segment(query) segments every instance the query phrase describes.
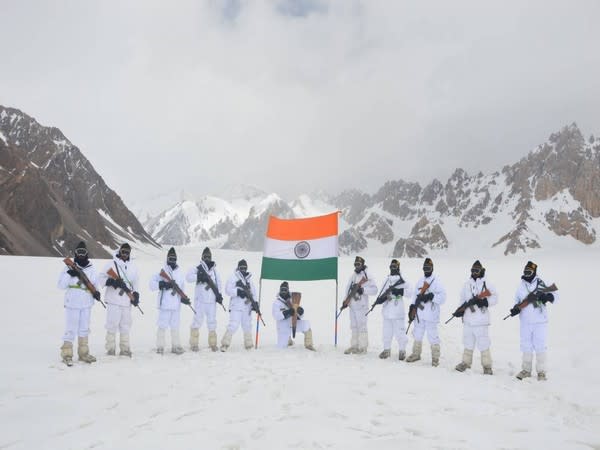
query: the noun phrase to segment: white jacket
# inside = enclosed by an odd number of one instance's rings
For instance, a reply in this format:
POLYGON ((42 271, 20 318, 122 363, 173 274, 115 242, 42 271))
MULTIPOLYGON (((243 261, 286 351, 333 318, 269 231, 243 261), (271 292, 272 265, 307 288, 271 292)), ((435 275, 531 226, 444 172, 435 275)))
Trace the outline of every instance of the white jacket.
MULTIPOLYGON (((461 291, 459 303, 458 307, 473 297, 481 293, 486 288, 493 294, 487 298, 488 306, 496 305, 498 301, 498 296, 495 287, 483 277, 475 280, 471 277, 470 277, 465 283, 461 291)), ((470 306, 466 308, 463 318, 463 322, 468 325, 473 326, 490 325, 490 315, 487 307, 479 308, 476 304, 473 308, 475 312, 471 312, 470 306)))
MULTIPOLYGON (((291 317, 285 318, 282 312, 290 308, 287 306, 286 301, 278 295, 273 303, 272 308, 272 314, 273 318, 277 321, 284 321, 289 322, 291 327, 291 317)), ((304 315, 298 315, 298 318, 301 319, 304 315)), ((291 304, 291 297, 288 302, 291 304)))
POLYGON ((351 299, 349 305, 350 309, 369 309, 369 296, 376 295, 377 293, 377 286, 375 280, 371 278, 366 269, 357 274, 354 270, 346 286, 343 296, 342 301, 345 300, 351 289, 353 283, 357 284, 366 277, 367 281, 361 286, 364 290, 363 294, 355 296, 355 298, 351 299))
MULTIPOLYGON (((112 268, 125 282, 128 287, 133 291, 139 291, 138 278, 138 272, 135 263, 131 260, 125 262, 121 259, 115 256, 112 261, 108 262, 105 266, 102 273, 99 275, 100 285, 105 286, 106 281, 109 277, 107 274, 108 270, 112 268)), ((104 298, 105 303, 109 304, 113 304, 121 306, 130 306, 131 304, 130 300, 126 293, 120 295, 118 294, 122 291, 111 286, 106 286, 104 298)))
MULTIPOLYGON (((542 304, 540 303, 537 307, 532 304, 527 305, 520 313, 519 317, 521 321, 528 324, 543 323, 547 323, 548 319, 547 312, 547 305, 542 304)), ((519 303, 529 295, 529 293, 535 291, 539 284, 543 286, 544 282, 538 275, 531 282, 521 279, 521 282, 515 294, 515 305, 519 303)), ((555 304, 558 299, 558 291, 552 292, 555 304)), ((549 286, 553 283, 547 283, 546 286, 549 286)))
MULTIPOLYGON (((405 317, 404 298, 410 299, 412 294, 411 287, 408 282, 405 281, 393 287, 396 289, 404 289, 403 295, 396 296, 390 295, 388 300, 383 303, 382 308, 382 315, 384 319, 402 319, 405 317)), ((401 275, 388 275, 384 281, 380 291, 382 293, 391 286, 395 284, 401 277, 401 275)))
MULTIPOLYGON (((196 302, 204 303, 206 304, 215 303, 216 299, 216 296, 213 291, 209 286, 208 283, 196 283, 197 280, 198 266, 195 266, 187 272, 186 281, 195 285, 195 291, 194 298, 196 302)), ((221 292, 221 281, 217 271, 216 270, 216 263, 209 269, 204 261, 200 261, 200 264, 215 284, 220 294, 221 292)))
POLYGON ((436 277, 438 276, 432 274, 430 277, 421 277, 415 287, 411 304, 415 304, 417 296, 424 285, 425 281, 430 284, 429 288, 423 294, 433 293, 434 297, 432 301, 422 304, 425 308, 423 309, 418 308, 417 312, 418 314, 419 320, 423 320, 438 323, 440 318, 440 305, 444 304, 446 300, 446 293, 441 281, 436 277))
POLYGON ((242 298, 238 297, 237 292, 238 287, 236 285, 237 281, 242 281, 245 285, 249 285, 253 297, 255 301, 258 301, 254 284, 252 280, 252 274, 247 271, 245 278, 237 268, 227 282, 225 292, 230 298, 229 310, 251 311, 251 304, 248 298, 242 298))
MULTIPOLYGON (((75 309, 82 309, 91 307, 95 301, 91 294, 79 279, 78 277, 73 277, 68 274, 69 267, 65 266, 59 277, 58 283, 57 284, 59 289, 66 290, 64 298, 64 307, 75 309)), ((95 286, 96 290, 100 291, 98 280, 98 276, 91 262, 84 268, 82 268, 84 272, 92 284, 95 286)))
MULTIPOLYGON (((173 289, 161 290, 159 288, 159 281, 168 281, 160 276, 160 272, 153 275, 149 282, 149 287, 151 291, 158 291, 157 302, 157 307, 162 310, 179 310, 181 306, 181 297, 173 289)), ((178 265, 174 270, 166 264, 162 268, 169 276, 173 280, 177 283, 178 287, 184 290, 184 276, 183 271, 178 265)))

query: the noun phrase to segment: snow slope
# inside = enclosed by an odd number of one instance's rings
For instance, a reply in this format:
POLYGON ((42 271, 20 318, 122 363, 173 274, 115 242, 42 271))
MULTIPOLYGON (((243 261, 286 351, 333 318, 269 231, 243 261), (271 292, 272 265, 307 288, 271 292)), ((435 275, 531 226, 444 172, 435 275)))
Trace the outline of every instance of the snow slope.
MULTIPOLYGON (((99 304, 93 308, 90 346, 99 361, 91 366, 80 363, 69 369, 58 361, 63 329, 62 294, 55 286, 62 263, 59 258, 0 257, 5 290, 0 328, 5 345, 0 374, 0 448, 201 449, 296 449, 499 448, 523 448, 584 449, 600 447, 600 396, 597 322, 600 306, 596 298, 588 294, 591 280, 598 274, 597 254, 586 252, 556 255, 537 254, 541 275, 561 287, 561 301, 550 309, 548 382, 530 379, 520 382, 513 377, 520 368, 518 319, 501 320, 507 314, 526 257, 500 257, 482 261, 500 293, 500 304, 492 310, 491 332, 494 376, 482 376, 477 352, 473 369, 462 375, 453 369, 462 354, 460 320, 440 325, 442 341, 441 367, 431 368, 428 344, 424 346, 424 359, 414 364, 376 358, 381 348, 381 313, 378 308, 369 316, 370 348, 367 355, 346 356, 342 353, 350 338, 347 312, 340 317, 338 348, 334 347, 335 282, 291 283, 291 289, 301 291, 307 318, 312 322, 318 353, 303 350, 300 338, 293 348, 283 351, 275 350, 275 325, 269 310, 279 282, 263 281, 262 306, 267 327, 261 328, 259 350, 244 351, 239 330, 228 353, 207 351, 205 330, 201 330, 202 351, 179 356, 154 354, 156 312, 154 295, 147 290, 148 277, 160 267, 164 254, 152 249, 137 253, 142 283, 141 299, 144 316, 133 310, 132 359, 105 356, 103 350, 105 312, 99 304)), ((434 268, 448 290, 448 301, 442 308, 442 321, 451 315, 473 259, 436 257, 434 268)), ((213 253, 224 280, 241 257, 248 259, 251 271, 258 274, 261 254, 218 250, 213 253)), ((421 260, 401 260, 403 276, 413 284, 420 274, 421 260)), ((367 258, 367 263, 379 284, 387 270, 388 258, 367 258)), ((196 262, 202 248, 186 248, 180 250, 180 263, 186 269, 196 262)), ((340 290, 352 268, 352 258, 340 258, 340 290)), ((184 306, 181 327, 182 341, 187 345, 191 311, 184 306)), ((226 325, 226 313, 217 311, 219 340, 226 325)))

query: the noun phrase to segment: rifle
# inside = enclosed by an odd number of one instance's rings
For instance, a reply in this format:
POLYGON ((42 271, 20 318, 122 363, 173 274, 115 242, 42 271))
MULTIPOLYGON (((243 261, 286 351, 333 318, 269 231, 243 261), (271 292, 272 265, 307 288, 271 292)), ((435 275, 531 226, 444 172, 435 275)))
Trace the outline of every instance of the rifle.
MULTIPOLYGON (((125 286, 125 288, 121 289, 119 293, 120 296, 122 296, 124 292, 126 293, 132 303, 134 301, 134 297, 133 293, 129 287, 125 286)), ((118 280, 123 281, 121 277, 116 273, 112 267, 107 271, 107 275, 111 278, 115 280, 118 280)), ((135 306, 138 308, 142 315, 144 314, 138 303, 138 305, 135 306)))
POLYGON ((216 303, 220 303, 224 310, 225 312, 226 310, 222 302, 222 295, 220 294, 216 285, 210 276, 201 264, 197 266, 198 271, 202 271, 202 273, 206 276, 207 280, 206 282, 205 291, 210 289, 214 292, 215 298, 221 297, 221 302, 216 303))
MULTIPOLYGON (((71 258, 65 258, 63 261, 69 268, 74 270, 77 272, 77 276, 81 282, 85 285, 86 289, 93 295, 98 292, 85 273, 81 268, 79 268, 71 258)), ((98 298, 98 300, 106 310, 106 306, 102 300, 98 298)))
MULTIPOLYGON (((259 303, 254 300, 250 287, 251 286, 247 283, 241 282, 242 286, 241 289, 245 292, 247 300, 251 303, 252 307, 256 313, 262 324, 266 327, 266 325, 261 315, 259 303)), ((236 286, 238 286, 239 287, 240 286, 236 284, 236 286)))
POLYGON ((423 286, 422 286, 417 295, 415 304, 419 309, 423 310, 425 308, 424 307, 421 303, 421 298, 429 288, 431 284, 427 282, 424 282, 423 286))
POLYGON ((298 316, 297 310, 300 304, 301 298, 301 293, 299 292, 292 292, 291 295, 291 305, 294 311, 294 313, 292 317, 292 336, 295 340, 296 331, 298 316))
POLYGON ((377 297, 376 301, 372 304, 371 309, 364 316, 368 316, 369 313, 373 311, 373 310, 377 304, 383 303, 388 300, 390 294, 392 289, 399 284, 403 284, 405 282, 404 281, 401 277, 397 282, 392 285, 389 286, 381 295, 377 297), (378 300, 383 299, 382 302, 378 300))
MULTIPOLYGON (((537 294, 541 292, 542 293, 556 292, 558 289, 554 282, 551 286, 546 287, 542 282, 538 282, 538 285, 534 291, 530 292, 522 301, 515 305, 515 306, 519 308, 519 313, 526 307, 530 304, 533 304, 536 306, 534 303, 537 301, 537 294), (540 283, 542 285, 540 288, 540 283)), ((509 317, 511 317, 511 313, 502 319, 505 320, 509 317)))
POLYGON ((409 320, 405 335, 406 334, 407 335, 411 325, 415 318, 416 318, 417 322, 420 322, 417 309, 415 307, 415 317, 411 319, 410 316, 410 306, 409 308, 409 312, 408 316, 409 320))
POLYGON ((465 301, 463 304, 458 307, 452 315, 445 323, 446 324, 450 322, 454 317, 459 317, 463 316, 468 306, 471 312, 475 312, 474 304, 472 303, 473 299, 481 299, 486 298, 491 296, 492 294, 486 287, 482 292, 477 295, 472 297, 469 301, 465 301))
POLYGON ((161 269, 160 276, 167 281, 172 282, 172 295, 178 294, 182 300, 187 300, 187 304, 192 310, 196 314, 195 310, 191 304, 189 297, 185 293, 178 285, 174 279, 170 277, 168 273, 163 269, 161 269))
POLYGON ((362 285, 368 281, 368 278, 365 273, 365 277, 360 280, 359 283, 356 283, 352 285, 349 292, 343 302, 339 312, 338 311, 337 317, 340 317, 339 316, 344 309, 348 307, 352 298, 354 298, 357 293, 359 289, 362 285))

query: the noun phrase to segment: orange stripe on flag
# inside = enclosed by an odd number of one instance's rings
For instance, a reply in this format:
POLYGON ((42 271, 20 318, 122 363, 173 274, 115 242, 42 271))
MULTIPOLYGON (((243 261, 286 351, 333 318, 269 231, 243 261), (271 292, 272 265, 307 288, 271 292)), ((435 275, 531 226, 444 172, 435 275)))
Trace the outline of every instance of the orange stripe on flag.
POLYGON ((270 216, 267 230, 267 237, 273 239, 295 241, 315 239, 338 235, 338 211, 327 215, 321 216, 297 219, 281 219, 274 216, 270 216))

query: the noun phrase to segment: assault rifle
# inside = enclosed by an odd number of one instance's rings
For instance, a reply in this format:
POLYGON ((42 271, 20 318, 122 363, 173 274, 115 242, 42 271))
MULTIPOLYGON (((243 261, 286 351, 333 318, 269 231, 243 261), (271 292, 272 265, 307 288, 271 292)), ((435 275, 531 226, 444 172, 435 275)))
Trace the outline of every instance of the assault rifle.
MULTIPOLYGON (((550 286, 545 286, 544 282, 539 282, 537 287, 525 297, 522 301, 515 305, 519 309, 519 313, 526 307, 530 304, 536 306, 535 304, 537 301, 537 293, 547 293, 554 292, 558 290, 557 286, 554 283, 550 286)), ((511 317, 512 313, 510 313, 502 319, 505 320, 509 317, 511 317)))
POLYGON ((365 273, 365 277, 361 279, 358 283, 353 283, 346 297, 342 303, 342 305, 339 312, 338 311, 337 317, 340 317, 339 316, 344 309, 348 307, 352 298, 354 298, 358 291, 362 286, 362 285, 368 281, 368 278, 365 273))
MULTIPOLYGON (((116 273, 112 267, 107 271, 107 275, 111 278, 118 281, 121 281, 125 287, 120 289, 119 296, 123 295, 123 293, 126 293, 133 305, 134 298, 135 300, 133 293, 130 288, 126 286, 122 278, 116 273)), ((142 315, 144 314, 138 303, 138 305, 135 306, 138 308, 142 315)))
POLYGON ((223 298, 218 289, 216 285, 210 276, 201 264, 197 266, 197 270, 202 272, 205 276, 207 280, 205 283, 206 283, 205 290, 207 290, 211 289, 213 292, 215 296, 216 302, 220 304, 223 308, 225 312, 226 310, 222 302, 223 302, 223 298), (221 299, 220 303, 217 299, 221 299))
POLYGON ((292 316, 292 337, 295 339, 298 316, 298 312, 297 311, 300 304, 301 298, 301 293, 299 292, 292 292, 291 295, 291 307, 293 308, 294 312, 292 316))
POLYGON ((414 315, 411 314, 411 309, 409 305, 408 319, 409 319, 408 325, 406 331, 407 335, 412 323, 415 319, 419 322, 418 312, 417 309, 423 310, 425 308, 422 304, 422 298, 431 285, 432 283, 424 282, 417 295, 414 306, 415 306, 414 311, 414 315))
POLYGON ((69 268, 77 272, 77 276, 81 282, 85 285, 86 289, 94 296, 97 291, 98 293, 98 300, 106 310, 106 306, 99 296, 99 293, 93 284, 82 269, 76 265, 74 261, 70 258, 65 258, 63 261, 69 268))
POLYGON ((474 304, 476 304, 476 300, 486 298, 491 296, 492 294, 486 287, 482 292, 477 295, 472 297, 470 300, 466 301, 461 305, 457 308, 450 318, 445 322, 445 324, 449 323, 454 317, 462 317, 466 310, 468 306, 471 312, 475 312, 474 304))
POLYGON ((178 294, 182 300, 187 301, 183 303, 187 304, 195 314, 197 313, 191 304, 189 297, 185 293, 178 285, 174 279, 170 277, 168 273, 163 269, 161 269, 160 276, 167 281, 171 283, 172 287, 172 295, 178 294))
POLYGON ((365 315, 366 317, 371 312, 372 312, 376 305, 381 304, 388 300, 389 297, 393 288, 398 285, 404 283, 404 281, 401 277, 397 282, 392 285, 388 286, 388 287, 381 295, 377 297, 376 301, 373 303, 370 309, 365 315))
POLYGON ((266 326, 261 314, 260 309, 259 303, 254 300, 251 289, 249 283, 245 283, 240 280, 239 279, 240 283, 236 283, 236 286, 241 288, 245 293, 248 300, 251 304, 251 310, 255 311, 263 326, 266 326))

